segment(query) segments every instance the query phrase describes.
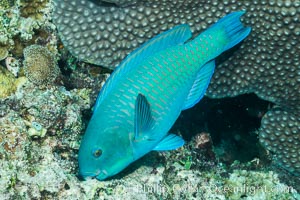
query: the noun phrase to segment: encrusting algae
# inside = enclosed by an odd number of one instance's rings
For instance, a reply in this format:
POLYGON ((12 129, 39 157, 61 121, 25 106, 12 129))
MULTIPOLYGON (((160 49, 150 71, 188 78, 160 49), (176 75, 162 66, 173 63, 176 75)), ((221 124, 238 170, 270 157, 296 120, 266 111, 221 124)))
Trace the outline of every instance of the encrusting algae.
POLYGON ((15 78, 8 70, 1 66, 0 67, 0 98, 5 98, 9 96, 14 93, 17 89, 19 85, 23 84, 26 80, 26 78, 25 77, 15 78))
POLYGON ((22 5, 21 10, 21 16, 24 17, 28 17, 39 20, 43 18, 44 17, 44 13, 43 10, 47 8, 47 4, 49 3, 49 0, 20 0, 20 4, 22 5))
POLYGON ((8 55, 8 51, 6 46, 1 46, 0 44, 0 61, 5 59, 8 55))

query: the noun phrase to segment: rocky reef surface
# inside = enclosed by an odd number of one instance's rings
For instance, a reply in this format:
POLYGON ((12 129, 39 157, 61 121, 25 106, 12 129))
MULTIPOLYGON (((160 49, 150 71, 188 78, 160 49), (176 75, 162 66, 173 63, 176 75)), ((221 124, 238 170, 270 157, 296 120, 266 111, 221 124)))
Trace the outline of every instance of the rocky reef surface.
MULTIPOLYGON (((270 163, 271 157, 263 148, 259 147, 258 140, 252 141, 248 134, 240 134, 241 130, 236 127, 236 132, 215 130, 208 124, 196 126, 191 124, 187 127, 186 121, 191 122, 189 113, 184 113, 175 125, 173 132, 184 135, 187 140, 187 145, 175 151, 158 153, 152 152, 133 164, 123 172, 112 179, 101 182, 94 179, 82 181, 77 178, 77 154, 81 138, 91 114, 92 107, 98 92, 111 71, 90 64, 82 63, 68 53, 58 38, 51 16, 53 5, 51 0, 5 0, 0 2, 0 141, 0 199, 132 199, 293 199, 300 199, 299 178, 285 171, 274 166, 270 163), (238 147, 232 148, 233 141, 223 140, 207 132, 218 132, 228 137, 232 137, 234 141, 242 144, 252 142, 253 152, 247 161, 233 155, 240 153, 238 147), (192 131, 194 136, 188 136, 185 132, 192 131)), ((264 114, 250 110, 255 106, 251 106, 247 112, 259 119, 264 114)), ((205 99, 203 103, 214 106, 218 103, 205 99)), ((221 115, 223 111, 218 107, 215 116, 221 115)), ((202 116, 199 105, 195 112, 202 116)), ((125 5, 126 1, 117 1, 116 4, 125 5)), ((255 134, 253 128, 250 133, 255 134)), ((111 3, 115 1, 106 1, 111 3)))

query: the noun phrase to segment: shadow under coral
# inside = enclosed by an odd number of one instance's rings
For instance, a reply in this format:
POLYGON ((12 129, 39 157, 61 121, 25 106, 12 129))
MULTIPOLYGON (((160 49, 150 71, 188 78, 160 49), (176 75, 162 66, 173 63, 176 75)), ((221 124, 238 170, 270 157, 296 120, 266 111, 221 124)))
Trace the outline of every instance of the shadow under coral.
POLYGON ((193 108, 183 111, 174 125, 171 130, 171 132, 178 132, 183 135, 184 139, 188 141, 196 135, 202 132, 208 132, 211 136, 215 152, 220 161, 229 164, 236 160, 243 162, 247 162, 260 157, 261 148, 259 144, 257 132, 258 128, 260 127, 261 119, 272 103, 259 99, 255 94, 245 94, 234 98, 212 99, 205 97, 196 105, 193 108))

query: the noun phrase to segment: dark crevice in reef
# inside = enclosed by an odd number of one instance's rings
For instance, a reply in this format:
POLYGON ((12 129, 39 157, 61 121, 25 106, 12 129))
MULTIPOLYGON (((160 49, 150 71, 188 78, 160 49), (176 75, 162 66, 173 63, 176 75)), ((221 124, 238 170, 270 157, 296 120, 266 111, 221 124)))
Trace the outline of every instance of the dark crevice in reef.
POLYGON ((94 0, 90 0, 90 1, 99 6, 104 7, 118 7, 116 3, 109 2, 105 1, 94 0))
POLYGON ((222 163, 230 164, 236 160, 243 162, 247 162, 260 157, 261 149, 258 139, 257 130, 259 129, 262 116, 265 114, 272 103, 259 99, 255 94, 246 94, 234 98, 212 99, 205 97, 197 104, 193 108, 183 111, 172 128, 170 132, 179 133, 183 136, 186 141, 190 141, 196 134, 203 132, 208 132, 211 136, 213 143, 214 151, 222 163))

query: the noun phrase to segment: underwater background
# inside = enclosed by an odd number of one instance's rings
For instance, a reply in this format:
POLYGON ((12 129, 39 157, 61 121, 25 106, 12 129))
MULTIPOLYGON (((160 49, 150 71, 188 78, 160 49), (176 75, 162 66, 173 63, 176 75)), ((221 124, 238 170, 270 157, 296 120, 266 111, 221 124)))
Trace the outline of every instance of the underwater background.
POLYGON ((0 199, 299 199, 300 165, 300 1, 239 1, 235 0, 213 1, 125 0, 82 0, 1 0, 0 7, 0 199), (240 44, 217 58, 217 66, 205 97, 198 104, 182 113, 170 131, 180 135, 186 140, 186 145, 177 150, 165 152, 151 152, 128 167, 125 171, 106 181, 98 181, 94 179, 82 181, 78 177, 78 163, 77 159, 80 142, 92 113, 92 109, 99 91, 113 70, 126 55, 152 37, 178 24, 186 23, 190 25, 194 36, 206 29, 223 16, 237 10, 247 10, 242 20, 244 24, 252 28, 251 34, 240 44))

